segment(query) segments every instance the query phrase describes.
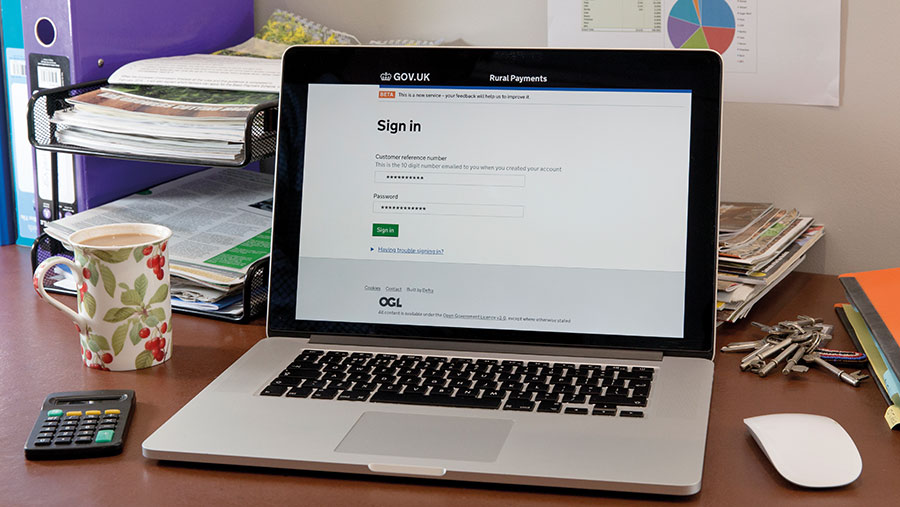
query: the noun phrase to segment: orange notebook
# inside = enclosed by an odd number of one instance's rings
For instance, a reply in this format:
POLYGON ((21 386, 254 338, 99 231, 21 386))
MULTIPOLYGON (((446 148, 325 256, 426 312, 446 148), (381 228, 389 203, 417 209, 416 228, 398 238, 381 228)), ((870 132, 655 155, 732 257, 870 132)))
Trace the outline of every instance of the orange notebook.
POLYGON ((900 372, 900 302, 900 268, 888 269, 845 274, 838 276, 851 302, 861 314, 874 338, 882 349, 891 369, 895 372, 900 372))

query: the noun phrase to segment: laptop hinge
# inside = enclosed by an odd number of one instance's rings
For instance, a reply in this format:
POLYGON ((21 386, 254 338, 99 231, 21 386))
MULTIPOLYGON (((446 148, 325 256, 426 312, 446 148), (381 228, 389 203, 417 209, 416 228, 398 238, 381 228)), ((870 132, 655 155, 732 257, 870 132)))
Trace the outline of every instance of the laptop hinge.
POLYGON ((643 351, 580 347, 559 347, 539 345, 494 343, 436 340, 420 340, 329 335, 310 335, 310 344, 322 344, 353 345, 414 350, 419 349, 430 349, 446 351, 476 352, 483 353, 502 353, 555 356, 569 356, 611 359, 655 361, 662 361, 663 353, 659 351, 643 351))

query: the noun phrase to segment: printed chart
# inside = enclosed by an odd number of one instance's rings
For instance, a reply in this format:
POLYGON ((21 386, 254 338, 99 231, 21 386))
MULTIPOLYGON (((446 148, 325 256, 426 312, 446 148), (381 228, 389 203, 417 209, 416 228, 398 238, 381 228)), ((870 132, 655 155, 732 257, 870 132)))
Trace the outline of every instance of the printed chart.
POLYGON ((839 105, 841 21, 841 0, 641 0, 548 0, 548 46, 555 47, 617 48, 661 48, 712 49, 721 55, 725 73, 723 94, 726 101, 829 105, 839 105))
POLYGON ((724 55, 734 39, 736 28, 735 17, 731 8, 725 0, 678 0, 671 9, 667 23, 668 35, 673 46, 677 48, 697 48, 712 49, 724 55))

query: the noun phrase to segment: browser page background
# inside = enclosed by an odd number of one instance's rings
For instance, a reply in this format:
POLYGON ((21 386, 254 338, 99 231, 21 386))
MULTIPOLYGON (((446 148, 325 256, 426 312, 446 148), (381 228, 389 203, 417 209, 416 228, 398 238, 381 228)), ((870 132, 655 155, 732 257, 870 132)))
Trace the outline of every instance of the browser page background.
POLYGON ((309 90, 298 284, 297 319, 681 337, 683 332, 684 286, 691 93, 528 89, 415 88, 312 84, 309 90))

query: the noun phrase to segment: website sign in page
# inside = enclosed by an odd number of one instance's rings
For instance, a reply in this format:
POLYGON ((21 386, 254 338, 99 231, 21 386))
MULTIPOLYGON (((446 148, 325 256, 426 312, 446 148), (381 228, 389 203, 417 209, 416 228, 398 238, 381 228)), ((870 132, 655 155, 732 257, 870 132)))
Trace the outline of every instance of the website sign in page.
POLYGON ((690 91, 437 87, 313 84, 309 85, 304 167, 296 318, 306 320, 677 337, 683 337, 691 103, 690 91))

